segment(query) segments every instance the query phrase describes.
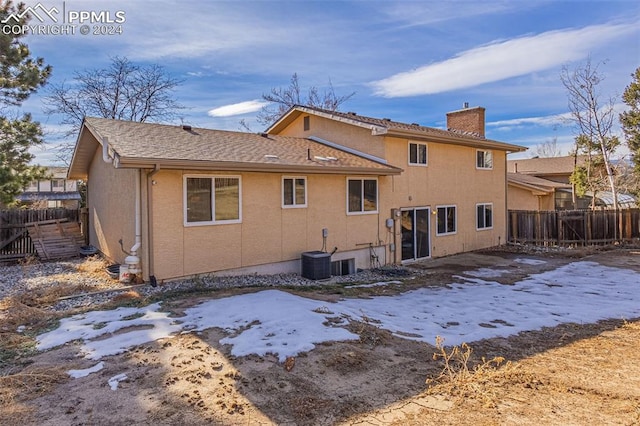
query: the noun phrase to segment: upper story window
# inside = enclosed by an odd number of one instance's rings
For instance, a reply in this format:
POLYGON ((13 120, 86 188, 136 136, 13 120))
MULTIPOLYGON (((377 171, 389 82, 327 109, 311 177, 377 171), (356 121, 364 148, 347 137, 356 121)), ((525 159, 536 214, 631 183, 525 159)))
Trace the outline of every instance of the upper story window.
POLYGON ((282 180, 282 208, 300 208, 307 207, 306 181, 306 177, 288 177, 284 176, 282 180))
POLYGON ((241 180, 239 176, 185 176, 184 181, 184 226, 232 223, 241 223, 241 180))
POLYGON ((349 178, 347 181, 347 210, 348 214, 370 213, 377 213, 378 209, 378 184, 377 179, 355 179, 349 178))
POLYGON ((476 168, 481 169, 493 169, 493 158, 492 151, 476 150, 476 168))
POLYGON ((476 212, 477 230, 491 229, 493 226, 493 218, 492 211, 493 207, 492 203, 485 203, 481 204, 476 204, 476 212))
POLYGON ((65 181, 62 179, 52 179, 51 181, 51 185, 52 191, 64 191, 65 185, 65 181))
POLYGON ((422 165, 427 166, 427 145, 423 143, 409 142, 409 165, 422 165))
POLYGON ((455 234, 457 231, 457 210, 455 205, 448 206, 437 206, 437 220, 436 235, 442 235, 455 234))

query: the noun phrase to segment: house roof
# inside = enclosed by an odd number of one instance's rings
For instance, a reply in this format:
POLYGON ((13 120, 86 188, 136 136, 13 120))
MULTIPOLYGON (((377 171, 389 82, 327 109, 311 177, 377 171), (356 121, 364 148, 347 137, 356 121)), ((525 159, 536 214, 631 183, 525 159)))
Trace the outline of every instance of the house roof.
POLYGON ((289 172, 388 175, 400 174, 402 169, 388 165, 382 160, 339 149, 316 140, 292 137, 207 129, 86 117, 81 128, 69 171, 69 177, 83 179, 87 177, 88 169, 97 149, 106 141, 110 156, 115 158, 114 162, 117 167, 128 168, 151 168, 155 167, 179 169, 280 172, 289 172))
POLYGON ((547 194, 553 193, 556 189, 567 188, 571 188, 571 184, 560 183, 526 174, 507 172, 507 179, 508 185, 516 186, 536 192, 547 194))
POLYGON ((399 122, 386 118, 375 118, 359 115, 353 112, 340 112, 305 106, 295 105, 276 122, 266 130, 267 133, 276 134, 280 132, 302 114, 311 114, 338 121, 355 126, 371 130, 373 136, 393 136, 424 141, 469 146, 480 148, 504 150, 510 152, 517 152, 526 151, 526 147, 490 140, 471 132, 465 132, 454 130, 446 130, 423 126, 416 123, 411 124, 399 122))
POLYGON ((576 158, 573 156, 553 157, 507 160, 507 171, 539 176, 550 175, 569 175, 573 173, 575 164, 579 165, 583 165, 586 160, 586 156, 580 155, 576 158))

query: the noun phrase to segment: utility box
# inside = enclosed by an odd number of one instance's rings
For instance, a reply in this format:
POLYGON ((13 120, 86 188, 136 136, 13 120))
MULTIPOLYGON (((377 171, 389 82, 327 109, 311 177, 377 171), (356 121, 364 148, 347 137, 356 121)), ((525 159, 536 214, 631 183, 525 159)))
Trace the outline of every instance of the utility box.
POLYGON ((302 271, 301 275, 306 278, 316 280, 327 279, 331 277, 331 254, 326 252, 318 251, 313 251, 309 252, 303 252, 301 257, 302 271))

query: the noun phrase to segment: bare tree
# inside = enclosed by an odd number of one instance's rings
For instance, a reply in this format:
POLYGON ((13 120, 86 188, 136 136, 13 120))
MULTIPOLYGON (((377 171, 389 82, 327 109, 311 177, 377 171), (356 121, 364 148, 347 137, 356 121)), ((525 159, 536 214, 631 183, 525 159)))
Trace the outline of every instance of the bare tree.
MULTIPOLYGON (((274 122, 288 110, 295 105, 301 105, 315 107, 333 111, 337 111, 342 104, 352 98, 357 93, 353 92, 347 95, 337 96, 330 80, 329 87, 322 91, 314 86, 309 88, 305 97, 300 86, 298 75, 294 73, 291 78, 289 86, 285 88, 272 88, 269 94, 263 94, 262 98, 269 103, 257 114, 257 121, 262 124, 269 125, 274 122)), ((245 128, 247 123, 241 123, 245 128)))
POLYGON ((577 171, 572 177, 577 186, 590 181, 590 185, 601 177, 605 178, 612 193, 614 210, 618 210, 617 194, 611 158, 613 153, 620 143, 618 137, 613 134, 613 125, 617 116, 614 110, 615 99, 610 98, 603 102, 599 90, 599 85, 605 78, 598 72, 598 65, 592 66, 590 58, 585 64, 577 67, 571 71, 565 66, 561 73, 561 81, 567 90, 569 111, 578 132, 576 139, 576 153, 587 154, 587 164, 585 170, 577 171))
MULTIPOLYGON (((85 116, 92 116, 141 122, 150 121, 165 121, 176 118, 182 106, 175 101, 172 92, 182 82, 169 76, 160 65, 139 66, 133 64, 125 57, 113 57, 108 68, 86 70, 75 72, 73 81, 69 84, 63 83, 52 86, 44 100, 46 107, 45 112, 51 115, 62 115, 61 123, 71 126, 68 135, 76 134, 85 116)), ((72 147, 63 146, 61 155, 67 159, 72 147)))
POLYGON ((534 155, 541 158, 556 157, 562 156, 561 150, 557 144, 557 139, 555 136, 554 138, 537 145, 534 152, 534 155))

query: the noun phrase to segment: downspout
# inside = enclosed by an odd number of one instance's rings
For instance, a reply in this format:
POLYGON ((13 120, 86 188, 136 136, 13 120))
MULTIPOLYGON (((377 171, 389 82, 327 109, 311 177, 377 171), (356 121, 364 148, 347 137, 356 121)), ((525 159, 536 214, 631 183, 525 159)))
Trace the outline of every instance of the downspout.
POLYGON ((153 170, 147 173, 147 224, 148 262, 149 280, 153 286, 157 285, 154 272, 153 235, 153 205, 152 188, 154 184, 152 177, 160 171, 160 165, 156 164, 153 170))
POLYGON ((141 282, 142 278, 141 276, 140 259, 137 252, 141 246, 141 188, 140 184, 141 174, 140 169, 137 169, 135 181, 135 237, 135 244, 131 247, 129 256, 125 257, 125 262, 129 267, 129 273, 131 276, 136 275, 136 280, 141 282))

